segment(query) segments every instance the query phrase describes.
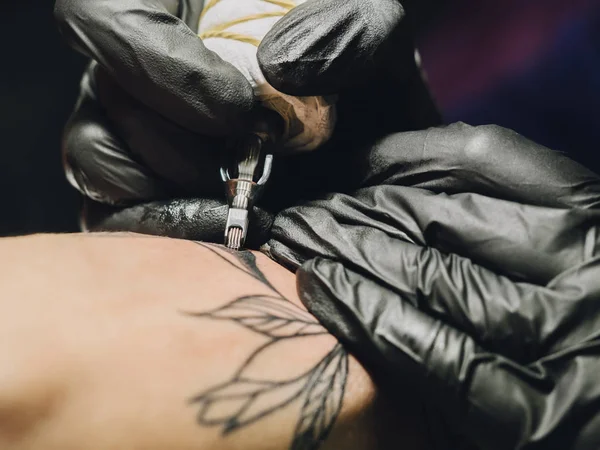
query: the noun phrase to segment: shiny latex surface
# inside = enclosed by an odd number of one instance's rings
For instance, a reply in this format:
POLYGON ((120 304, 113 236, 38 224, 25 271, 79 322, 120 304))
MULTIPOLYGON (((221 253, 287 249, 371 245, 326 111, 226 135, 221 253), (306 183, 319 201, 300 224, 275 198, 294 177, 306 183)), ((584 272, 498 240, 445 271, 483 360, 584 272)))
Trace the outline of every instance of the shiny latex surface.
MULTIPOLYGON (((72 0, 59 0, 56 5, 56 17, 62 34, 73 47, 93 60, 82 79, 80 97, 66 128, 62 145, 66 173, 70 182, 89 200, 123 209, 173 200, 191 203, 196 199, 215 199, 224 197, 218 167, 231 155, 229 139, 271 119, 256 107, 251 87, 240 73, 204 47, 195 32, 203 1, 107 1, 80 2, 72 0)), ((313 154, 276 158, 270 182, 258 206, 273 213, 323 192, 360 187, 362 167, 351 162, 369 152, 375 140, 391 133, 428 127, 440 123, 439 115, 413 57, 412 41, 404 34, 394 41, 393 57, 385 58, 375 71, 368 71, 348 87, 336 87, 338 120, 331 140, 313 154), (351 171, 340 169, 340 160, 349 160, 351 171)), ((183 214, 178 227, 158 225, 148 231, 158 235, 167 228, 178 238, 203 232, 201 222, 189 223, 183 214)), ((140 224, 123 220, 115 230, 138 230, 140 224)))
POLYGON ((457 124, 450 127, 389 137, 372 154, 373 175, 378 185, 347 194, 338 193, 282 212, 276 219, 268 249, 274 258, 297 269, 297 288, 303 303, 389 387, 414 386, 457 434, 484 449, 596 449, 600 444, 600 427, 598 373, 600 369, 600 307, 600 178, 589 170, 510 131, 495 127, 473 127, 457 124))

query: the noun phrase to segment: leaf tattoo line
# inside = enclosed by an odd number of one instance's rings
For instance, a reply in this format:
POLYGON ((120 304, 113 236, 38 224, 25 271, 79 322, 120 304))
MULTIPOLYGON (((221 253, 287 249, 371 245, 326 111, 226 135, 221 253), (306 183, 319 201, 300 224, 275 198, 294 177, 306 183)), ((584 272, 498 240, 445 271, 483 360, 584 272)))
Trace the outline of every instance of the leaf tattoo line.
MULTIPOLYGON (((191 404, 196 404, 200 407, 197 417, 199 423, 210 426, 222 425, 224 435, 250 424, 288 405, 300 397, 307 394, 303 409, 303 414, 307 407, 314 391, 313 387, 317 384, 320 377, 316 375, 325 373, 325 369, 339 352, 337 347, 315 366, 297 377, 281 382, 273 382, 243 377, 244 370, 261 351, 273 343, 269 343, 257 350, 247 362, 230 381, 214 387, 191 399, 191 404)), ((312 426, 306 436, 294 436, 294 441, 317 435, 322 442, 324 434, 316 430, 311 433, 312 426)), ((325 408, 313 408, 324 417, 325 408)), ((336 409, 328 421, 332 424, 337 414, 336 409)), ((296 429, 301 429, 299 422, 296 429)), ((328 427, 322 430, 328 432, 328 427)), ((314 406, 314 401, 310 403, 314 406)))
POLYGON ((301 416, 296 428, 293 441, 290 450, 310 450, 318 448, 330 431, 341 409, 345 388, 348 369, 347 357, 341 345, 337 344, 333 351, 323 360, 318 369, 314 371, 314 375, 301 412, 301 416))
POLYGON ((213 387, 193 397, 189 402, 198 406, 197 422, 206 426, 221 426, 224 435, 257 421, 285 407, 299 398, 304 398, 299 419, 295 428, 290 450, 316 450, 329 434, 342 407, 348 373, 348 356, 341 345, 337 344, 318 363, 299 374, 283 381, 271 381, 262 379, 263 375, 259 370, 260 375, 253 374, 253 367, 260 366, 260 358, 280 342, 290 342, 295 339, 304 339, 329 333, 310 314, 292 303, 279 293, 258 268, 254 255, 250 252, 234 252, 220 248, 227 256, 212 246, 198 243, 238 270, 259 281, 275 295, 246 295, 212 311, 186 314, 190 317, 232 321, 249 330, 268 338, 268 342, 257 349, 250 355, 229 381, 213 387))
POLYGON ((235 251, 228 248, 227 247, 214 244, 209 245, 205 243, 195 241, 196 244, 208 250, 230 265, 259 281, 279 296, 279 297, 284 298, 282 294, 271 284, 259 268, 257 267, 255 255, 248 251, 235 251), (227 254, 233 258, 233 260, 226 257, 223 253, 227 254), (218 247, 220 251, 216 251, 218 247))
POLYGON ((223 434, 225 435, 241 427, 252 423, 277 410, 286 406, 298 398, 303 392, 294 385, 300 385, 307 375, 284 383, 277 383, 239 378, 235 378, 228 382, 214 388, 192 399, 192 403, 198 404, 200 408, 197 418, 199 423, 206 425, 223 425, 223 434), (269 396, 273 397, 290 390, 295 393, 283 397, 281 400, 264 405, 264 397, 269 396), (223 403, 227 404, 225 411, 218 411, 219 406, 223 407, 223 403))
POLYGON ((278 339, 312 335, 327 334, 326 330, 307 313, 288 302, 272 296, 262 295, 252 295, 242 297, 216 310, 204 313, 192 313, 191 315, 197 317, 209 317, 213 319, 234 321, 250 330, 261 334, 272 339, 278 339))

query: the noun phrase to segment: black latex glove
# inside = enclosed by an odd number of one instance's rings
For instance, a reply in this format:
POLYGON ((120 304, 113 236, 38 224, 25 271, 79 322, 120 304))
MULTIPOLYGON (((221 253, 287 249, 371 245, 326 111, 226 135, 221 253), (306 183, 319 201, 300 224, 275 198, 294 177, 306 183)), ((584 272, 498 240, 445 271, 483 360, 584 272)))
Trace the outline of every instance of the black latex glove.
POLYGON ((222 187, 218 174, 224 137, 248 129, 252 120, 254 99, 252 87, 240 72, 206 48, 196 34, 203 0, 88 0, 57 0, 55 14, 61 32, 70 45, 93 60, 83 78, 80 97, 66 130, 63 147, 66 166, 70 181, 89 198, 107 204, 124 204, 188 194, 222 195, 222 187))
MULTIPOLYGON (((195 33, 203 0, 99 1, 59 0, 56 5, 56 15, 63 34, 74 47, 94 60, 82 78, 80 99, 66 129, 63 145, 64 160, 68 178, 85 196, 84 227, 91 230, 134 231, 193 239, 222 235, 225 224, 225 195, 219 173, 224 147, 223 135, 234 134, 267 118, 254 107, 251 87, 233 67, 205 48, 195 33), (222 213, 214 215, 217 203, 222 213)), ((252 229, 269 225, 267 210, 273 212, 336 186, 351 185, 357 187, 362 174, 339 171, 339 161, 369 150, 373 139, 392 132, 431 126, 439 123, 439 115, 413 59, 408 65, 392 58, 384 71, 351 92, 340 92, 338 104, 338 125, 330 142, 316 152, 287 159, 277 157, 270 182, 255 214, 263 219, 250 222, 252 236, 265 236, 269 229, 252 229)), ((403 53, 412 55, 412 49, 403 53)))
POLYGON ((362 189, 350 196, 340 194, 283 212, 275 221, 270 249, 276 258, 294 267, 308 260, 297 273, 298 289, 303 303, 386 385, 420 389, 423 398, 441 412, 447 423, 483 449, 595 449, 600 447, 600 338, 600 178, 584 168, 509 131, 493 127, 474 129, 458 125, 447 128, 389 138, 372 154, 381 166, 405 170, 387 174, 383 185, 362 189), (461 140, 464 144, 462 156, 453 159, 443 156, 461 140), (416 142, 419 135, 423 145, 403 154, 407 143, 416 142), (397 153, 398 164, 384 163, 397 153), (417 167, 436 169, 435 176, 417 167), (441 155, 443 164, 434 162, 441 155))
POLYGON ((337 0, 309 0, 287 13, 267 34, 262 41, 257 54, 260 66, 267 80, 276 88, 283 92, 294 95, 315 95, 337 93, 341 89, 358 84, 373 72, 381 60, 398 57, 403 54, 409 58, 413 57, 412 51, 408 53, 401 51, 408 45, 412 49, 407 29, 401 30, 399 26, 403 21, 406 12, 399 0, 365 0, 359 1, 337 0))
MULTIPOLYGON (((88 231, 125 231, 201 241, 222 243, 224 239, 224 229, 227 218, 228 207, 221 198, 214 199, 204 198, 191 198, 149 202, 125 208, 117 208, 86 200, 83 209, 83 230, 88 231)), ((267 240, 273 219, 273 214, 259 207, 255 207, 250 213, 250 224, 246 241, 246 246, 250 248, 257 248, 267 240)))

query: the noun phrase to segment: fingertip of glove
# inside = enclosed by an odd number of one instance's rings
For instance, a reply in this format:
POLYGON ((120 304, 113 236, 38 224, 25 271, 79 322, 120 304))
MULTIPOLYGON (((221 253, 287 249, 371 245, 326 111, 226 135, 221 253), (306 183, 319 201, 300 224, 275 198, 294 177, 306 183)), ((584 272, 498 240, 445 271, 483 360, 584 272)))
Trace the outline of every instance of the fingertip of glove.
POLYGON ((238 114, 243 115, 252 111, 256 104, 256 100, 253 87, 250 83, 244 76, 244 75, 234 68, 233 71, 228 71, 227 75, 229 75, 230 79, 234 81, 235 86, 228 90, 231 96, 231 109, 235 111, 238 114))
POLYGON ((344 313, 345 309, 342 305, 344 298, 339 296, 332 279, 336 278, 341 267, 339 263, 321 258, 316 258, 305 263, 297 272, 296 277, 298 294, 302 302, 311 313, 333 334, 341 340, 347 340, 353 334, 353 330, 350 326, 352 322, 344 313))
POLYGON ((297 289, 301 299, 304 304, 319 317, 324 316, 333 317, 338 314, 336 305, 340 303, 345 303, 349 296, 347 293, 340 292, 339 287, 348 285, 348 281, 343 267, 340 263, 326 259, 317 257, 303 264, 297 271, 297 289))
POLYGON ((254 119, 256 100, 252 86, 244 76, 229 63, 221 59, 216 55, 207 61, 199 60, 199 66, 188 67, 188 78, 182 82, 182 98, 194 105, 187 113, 186 120, 192 123, 186 128, 211 136, 230 136, 250 131, 254 119), (193 90, 193 96, 183 92, 191 86, 193 90), (207 66, 211 67, 212 74, 206 75, 207 66), (204 79, 208 77, 215 82, 208 82, 204 79), (203 99, 202 103, 197 103, 197 99, 203 99))
POLYGON ((337 93, 337 86, 331 86, 326 89, 322 86, 322 64, 311 63, 311 58, 299 56, 291 58, 286 52, 281 52, 280 36, 267 34, 259 46, 257 56, 259 67, 268 83, 277 90, 287 95, 304 96, 316 96, 337 93), (276 46, 273 42, 277 42, 276 46))
POLYGON ((310 309, 314 306, 327 303, 329 296, 323 291, 326 284, 327 275, 323 271, 327 271, 326 266, 326 262, 320 258, 315 258, 306 262, 297 270, 296 275, 297 286, 298 292, 303 303, 310 309))
POLYGON ((303 89, 303 83, 294 76, 290 76, 290 72, 293 70, 287 62, 281 60, 281 53, 271 49, 275 48, 263 40, 260 45, 257 52, 257 58, 260 70, 267 81, 272 87, 281 92, 290 95, 296 95, 303 89))

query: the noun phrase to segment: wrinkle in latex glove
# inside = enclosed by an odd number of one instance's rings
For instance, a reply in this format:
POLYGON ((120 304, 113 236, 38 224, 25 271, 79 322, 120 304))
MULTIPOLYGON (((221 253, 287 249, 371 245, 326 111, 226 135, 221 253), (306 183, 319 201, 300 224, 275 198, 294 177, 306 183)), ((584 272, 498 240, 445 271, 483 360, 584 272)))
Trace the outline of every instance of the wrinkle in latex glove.
POLYGON ((448 126, 388 135, 380 140, 360 163, 366 168, 361 184, 366 185, 392 184, 417 187, 436 192, 455 193, 471 192, 527 204, 562 208, 567 207, 582 207, 589 208, 599 206, 598 199, 600 192, 596 173, 564 155, 540 145, 511 130, 494 125, 472 126, 462 123, 455 123, 448 126))
POLYGON ((384 185, 361 189, 352 194, 333 194, 323 199, 287 209, 277 216, 272 230, 273 238, 270 242, 271 252, 289 265, 298 266, 315 256, 346 260, 351 264, 370 264, 391 250, 390 242, 400 240, 465 256, 485 266, 514 278, 546 283, 565 270, 581 262, 600 247, 600 239, 594 226, 600 221, 600 212, 596 210, 569 210, 526 205, 469 193, 446 195, 408 187, 384 185))

